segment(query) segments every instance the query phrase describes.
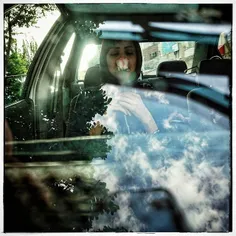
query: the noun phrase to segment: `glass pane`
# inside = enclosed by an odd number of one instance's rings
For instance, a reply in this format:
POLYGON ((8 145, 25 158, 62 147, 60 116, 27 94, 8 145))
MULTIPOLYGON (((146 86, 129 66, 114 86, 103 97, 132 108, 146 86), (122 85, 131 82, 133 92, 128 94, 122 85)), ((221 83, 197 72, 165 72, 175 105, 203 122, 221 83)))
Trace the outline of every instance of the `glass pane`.
POLYGON ((218 47, 219 52, 224 59, 231 59, 232 55, 232 41, 231 36, 232 38, 232 33, 231 31, 226 33, 225 32, 221 33, 219 38, 218 47))
MULTIPOLYGON (((206 9, 194 11, 181 5, 146 5, 104 4, 94 9, 92 4, 83 5, 69 5, 65 10, 73 11, 70 20, 62 17, 51 48, 47 63, 38 59, 38 75, 46 64, 45 73, 42 74, 38 88, 32 91, 38 99, 34 107, 32 127, 40 128, 40 136, 32 140, 6 142, 8 158, 5 158, 5 193, 6 205, 5 210, 9 232, 13 227, 20 231, 55 232, 89 232, 108 231, 112 232, 209 231, 230 231, 231 208, 231 143, 230 108, 231 94, 227 76, 221 75, 225 68, 230 68, 230 60, 221 68, 214 63, 226 60, 204 60, 212 63, 210 74, 197 74, 195 77, 187 73, 171 73, 172 67, 182 61, 188 69, 201 62, 218 49, 217 40, 221 29, 217 12, 206 9), (171 20, 175 22, 178 16, 183 28, 174 27, 176 32, 161 32, 159 23, 155 33, 150 22, 171 20), (171 61, 171 65, 167 71, 168 76, 157 76, 157 69, 161 63, 171 61), (112 24, 103 25, 104 32, 99 35, 98 26, 101 20, 108 22, 112 18, 112 24), (208 34, 209 25, 203 20, 216 22, 216 27, 208 34), (81 16, 80 11, 97 12, 93 17, 81 16), (140 15, 115 13, 120 9, 130 13, 135 12, 135 6, 140 15), (151 18, 147 9, 160 9, 151 18), (192 24, 195 20, 203 22, 195 29, 192 24), (100 11, 111 12, 115 14, 103 15, 100 11), (176 11, 176 7, 188 11, 182 12, 176 11), (178 15, 173 16, 164 12, 178 15)), ((9 125, 14 133, 23 124, 15 120, 18 125, 9 125)), ((160 26, 170 26, 173 31, 171 22, 160 26)), ((228 69, 228 77, 233 76, 228 69)), ((22 116, 14 113, 17 118, 22 116)), ((28 114, 26 108, 23 113, 28 114)))
POLYGON ((4 49, 5 61, 5 105, 13 103, 20 100, 21 98, 22 91, 28 70, 31 63, 39 46, 50 29, 57 18, 60 14, 59 10, 52 4, 48 4, 35 6, 30 4, 18 4, 9 10, 4 16, 4 35, 5 45, 4 49))
POLYGON ((92 67, 99 64, 99 57, 101 49, 101 45, 91 44, 87 44, 83 50, 82 54, 79 68, 78 73, 78 79, 80 80, 84 80, 85 75, 88 68, 92 67))
POLYGON ((74 42, 75 37, 75 33, 73 33, 64 50, 61 57, 61 62, 60 67, 62 75, 63 74, 65 66, 71 52, 72 46, 74 42))
POLYGON ((193 59, 195 47, 195 42, 193 41, 187 41, 185 42, 164 42, 140 43, 142 49, 143 57, 143 74, 146 75, 156 75, 156 71, 159 64, 164 61, 179 60, 183 60, 187 64, 187 68, 191 68, 193 65, 193 59))

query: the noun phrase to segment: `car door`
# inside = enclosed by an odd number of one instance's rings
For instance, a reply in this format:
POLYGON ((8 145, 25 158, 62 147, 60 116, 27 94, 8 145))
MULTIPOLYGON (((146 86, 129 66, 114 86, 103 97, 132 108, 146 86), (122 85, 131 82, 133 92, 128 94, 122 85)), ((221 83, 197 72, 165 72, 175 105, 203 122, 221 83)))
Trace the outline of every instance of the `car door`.
POLYGON ((37 51, 31 64, 23 86, 21 98, 16 102, 5 106, 5 119, 8 123, 12 131, 14 140, 16 141, 43 138, 54 135, 63 135, 63 122, 56 118, 61 115, 62 109, 62 101, 61 94, 63 78, 62 64, 69 58, 63 59, 63 51, 65 48, 74 31, 70 24, 68 24, 66 17, 61 15, 54 24, 37 51))

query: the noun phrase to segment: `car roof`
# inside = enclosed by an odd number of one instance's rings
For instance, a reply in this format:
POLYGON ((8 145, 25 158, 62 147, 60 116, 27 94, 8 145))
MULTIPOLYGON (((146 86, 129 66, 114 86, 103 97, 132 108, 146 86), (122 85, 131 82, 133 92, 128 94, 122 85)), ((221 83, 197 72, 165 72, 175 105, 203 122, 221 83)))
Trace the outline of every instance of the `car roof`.
POLYGON ((95 17, 100 17, 104 16, 108 19, 117 19, 117 17, 126 19, 128 18, 132 20, 133 17, 140 16, 147 16, 148 14, 149 19, 154 19, 160 22, 186 22, 190 21, 188 18, 180 17, 183 14, 190 13, 194 11, 198 13, 195 17, 191 17, 191 22, 202 23, 209 21, 217 23, 223 22, 228 23, 232 21, 232 4, 175 4, 139 3, 86 3, 88 4, 80 3, 74 3, 72 4, 56 4, 59 9, 63 15, 71 17, 71 18, 76 17, 79 15, 89 15, 95 17), (202 11, 205 14, 201 14, 202 11))
POLYGON ((100 30, 100 39, 104 38, 115 39, 136 40, 140 42, 177 41, 200 41, 204 43, 210 43, 215 44, 222 32, 231 31, 232 15, 232 4, 169 4, 137 3, 78 3, 74 4, 57 4, 57 6, 61 12, 63 17, 71 20, 71 22, 75 22, 75 27, 79 27, 80 23, 82 24, 86 20, 93 22, 120 22, 114 27, 110 27, 100 30), (199 24, 198 27, 191 24, 199 24), (223 26, 223 28, 219 28, 219 24, 223 26), (187 26, 188 29, 184 31, 187 26), (170 28, 170 22, 172 25, 170 28), (209 35, 211 37, 205 37, 209 35), (128 23, 129 27, 127 28, 128 23))

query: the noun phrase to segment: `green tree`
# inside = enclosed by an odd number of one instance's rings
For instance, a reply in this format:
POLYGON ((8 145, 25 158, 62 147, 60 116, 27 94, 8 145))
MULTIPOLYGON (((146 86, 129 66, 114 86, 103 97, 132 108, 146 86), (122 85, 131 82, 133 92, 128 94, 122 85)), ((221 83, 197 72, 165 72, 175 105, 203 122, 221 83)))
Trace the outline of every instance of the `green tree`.
POLYGON ((25 75, 34 56, 38 47, 37 43, 34 40, 29 42, 24 40, 22 47, 22 51, 20 52, 17 47, 17 41, 15 36, 17 35, 16 30, 21 27, 30 27, 36 24, 39 18, 45 16, 46 12, 56 10, 55 5, 51 4, 17 4, 12 8, 5 12, 4 25, 4 33, 5 45, 4 49, 5 61, 5 103, 9 104, 16 101, 20 99, 22 86, 22 76, 20 75, 25 75))
POLYGON ((27 67, 27 61, 25 57, 21 53, 16 50, 11 54, 9 58, 8 68, 8 76, 24 74, 26 73, 28 68, 27 67))
POLYGON ((14 51, 13 50, 8 58, 8 61, 6 69, 7 72, 5 78, 5 100, 6 104, 9 104, 19 100, 20 99, 22 87, 23 83, 22 78, 24 78, 27 72, 31 62, 36 52, 37 48, 37 44, 34 40, 29 42, 24 40, 22 46, 22 52, 18 49, 16 41, 14 39, 14 43, 12 47, 14 51))
POLYGON ((23 76, 24 75, 25 75, 28 69, 28 63, 26 59, 15 47, 15 51, 11 53, 8 60, 7 71, 8 72, 6 77, 5 78, 5 104, 9 104, 20 99, 22 86, 22 82, 21 80, 23 76))
POLYGON ((28 66, 29 67, 38 48, 37 42, 33 39, 31 41, 23 40, 22 49, 22 54, 24 58, 27 62, 28 66))
POLYGON ((55 10, 56 8, 54 4, 18 4, 6 12, 4 16, 4 27, 5 49, 4 51, 5 55, 5 74, 9 58, 11 51, 12 53, 14 41, 16 33, 16 29, 22 27, 30 27, 36 24, 39 18, 41 18, 45 16, 46 12, 55 10))

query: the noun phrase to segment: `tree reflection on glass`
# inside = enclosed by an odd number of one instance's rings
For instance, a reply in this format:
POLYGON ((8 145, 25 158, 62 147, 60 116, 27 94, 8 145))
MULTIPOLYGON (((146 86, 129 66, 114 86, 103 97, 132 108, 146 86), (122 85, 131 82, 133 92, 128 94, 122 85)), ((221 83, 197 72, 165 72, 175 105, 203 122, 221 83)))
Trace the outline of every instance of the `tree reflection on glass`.
MULTIPOLYGON (((81 140, 77 137, 95 135, 91 130, 98 125, 91 122, 96 113, 103 115, 106 111, 108 105, 111 101, 102 89, 92 89, 90 90, 83 90, 76 98, 76 103, 69 119, 68 136, 77 136, 73 139, 68 140, 36 143, 32 142, 27 145, 23 144, 19 144, 14 147, 15 153, 20 152, 24 152, 27 154, 19 156, 21 161, 44 161, 43 167, 26 169, 27 165, 21 164, 21 169, 9 168, 6 173, 5 180, 5 230, 8 231, 20 232, 25 231, 39 232, 92 231, 92 220, 97 218, 99 214, 105 213, 112 214, 119 209, 118 205, 114 203, 114 196, 111 196, 105 182, 98 181, 93 177, 94 173, 93 166, 88 164, 95 157, 105 158, 111 147, 107 145, 107 138, 103 139, 87 139, 81 140), (64 160, 69 161, 77 159, 87 162, 87 170, 78 170, 78 166, 83 162, 71 165, 64 163, 60 168, 51 166, 46 161, 64 160), (54 156, 53 152, 59 153, 65 151, 72 151, 73 155, 66 155, 65 158, 59 154, 54 156), (19 214, 12 214, 16 212, 22 213, 24 217, 19 214), (46 151, 48 155, 42 155, 46 151)), ((108 135, 113 134, 104 127, 100 127, 100 135, 108 135)), ((105 231, 116 231, 116 229, 105 227, 105 231)), ((122 228, 117 231, 127 231, 122 228)))
POLYGON ((92 178, 85 179, 87 178, 77 175, 73 175, 69 170, 71 177, 63 180, 60 175, 56 176, 56 172, 52 173, 45 178, 38 179, 31 173, 24 170, 17 173, 13 179, 11 179, 6 176, 5 181, 5 230, 14 232, 29 231, 35 232, 37 231, 41 232, 70 231, 85 231, 92 230, 92 220, 98 217, 98 215, 104 213, 113 214, 119 208, 114 202, 114 196, 110 196, 105 183, 96 180, 92 178))

